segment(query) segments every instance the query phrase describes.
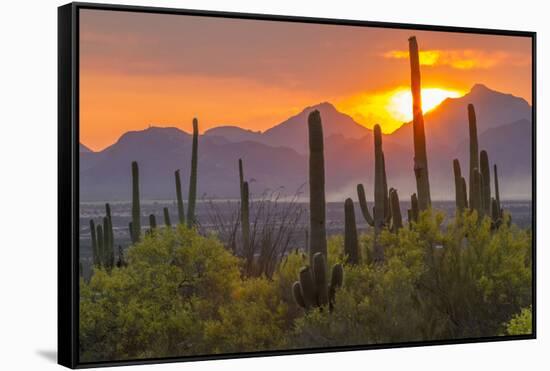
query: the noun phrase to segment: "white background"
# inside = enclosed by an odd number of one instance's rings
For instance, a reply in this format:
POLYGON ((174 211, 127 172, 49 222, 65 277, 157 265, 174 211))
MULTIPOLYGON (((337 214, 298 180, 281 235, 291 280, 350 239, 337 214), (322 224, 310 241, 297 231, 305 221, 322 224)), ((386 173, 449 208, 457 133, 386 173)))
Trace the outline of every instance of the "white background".
MULTIPOLYGON (((0 370, 38 370, 61 369, 56 363, 56 229, 57 145, 56 141, 57 109, 57 7, 64 2, 54 0, 20 1, 2 1, 0 20, 0 243, 0 370)), ((244 0, 160 1, 122 1, 118 3, 213 10, 429 24, 538 31, 538 266, 538 340, 370 351, 262 358, 148 366, 139 366, 141 370, 151 369, 160 370, 286 370, 299 368, 309 370, 417 370, 546 370, 550 368, 549 285, 550 262, 548 258, 549 224, 544 218, 550 208, 550 200, 547 194, 550 184, 546 165, 550 159, 550 130, 546 125, 548 111, 545 106, 549 99, 550 28, 546 1, 493 1, 445 0, 355 1, 244 0)))

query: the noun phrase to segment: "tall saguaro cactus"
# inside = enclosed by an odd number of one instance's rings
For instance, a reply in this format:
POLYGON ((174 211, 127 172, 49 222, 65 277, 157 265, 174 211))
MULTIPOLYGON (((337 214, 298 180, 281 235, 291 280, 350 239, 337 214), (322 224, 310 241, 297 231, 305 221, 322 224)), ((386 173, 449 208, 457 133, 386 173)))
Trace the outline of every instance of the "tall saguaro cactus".
POLYGON ((344 243, 344 247, 345 253, 348 258, 348 262, 353 265, 359 264, 360 260, 360 254, 356 224, 354 204, 351 198, 347 198, 344 203, 345 215, 345 224, 344 243))
POLYGON ((192 149, 191 166, 189 186, 188 208, 187 219, 187 223, 188 227, 192 227, 196 223, 195 210, 196 204, 197 182, 198 149, 198 121, 195 117, 193 120, 193 130, 192 149))
POLYGON ((310 249, 309 253, 311 261, 316 253, 321 253, 325 258, 327 254, 326 227, 325 183, 323 130, 320 114, 318 110, 314 110, 309 114, 308 119, 309 155, 309 186, 310 208, 310 249))
POLYGON ((375 237, 374 248, 374 258, 375 262, 381 262, 384 257, 383 247, 378 240, 378 236, 385 223, 385 211, 387 210, 386 203, 387 203, 386 198, 387 198, 386 191, 387 183, 385 179, 385 171, 384 167, 385 163, 383 153, 382 145, 381 128, 377 123, 374 128, 374 147, 375 169, 375 174, 374 191, 375 195, 374 218, 375 237))
MULTIPOLYGON (((469 103, 468 108, 469 135, 469 157, 470 161, 469 166, 469 187, 470 203, 476 203, 476 200, 472 200, 477 196, 474 197, 473 192, 475 176, 474 172, 480 168, 479 163, 479 151, 478 147, 477 126, 475 110, 474 106, 469 103)), ((470 206, 473 210, 474 207, 471 204, 470 206)))
POLYGON ((392 223, 391 228, 392 232, 397 233, 403 226, 399 200, 398 194, 396 190, 392 188, 389 192, 389 196, 391 211, 391 217, 392 223))
POLYGON ((252 265, 253 253, 251 248, 250 237, 250 230, 249 207, 249 189, 248 182, 243 182, 241 194, 241 228, 243 249, 246 259, 247 266, 246 269, 249 273, 252 265))
POLYGON ((243 162, 241 158, 239 158, 238 161, 239 179, 240 190, 241 194, 243 189, 244 177, 243 162))
POLYGON ((139 174, 139 169, 137 161, 133 161, 132 164, 132 224, 131 237, 132 243, 136 243, 140 241, 141 228, 141 224, 140 217, 141 213, 140 204, 139 174))
POLYGON ((460 164, 458 159, 453 159, 453 166, 455 185, 455 195, 456 205, 457 211, 460 215, 467 206, 467 199, 465 186, 465 181, 462 176, 461 171, 460 164))
POLYGON ((182 195, 181 186, 180 172, 179 169, 175 171, 176 194, 177 200, 178 216, 179 224, 185 224, 185 213, 182 195))
POLYGON ((95 265, 99 265, 100 260, 99 257, 97 241, 95 224, 93 220, 90 220, 89 223, 91 238, 92 249, 93 263, 95 265))
POLYGON ((480 219, 483 215, 483 207, 482 190, 483 180, 482 175, 476 167, 473 172, 473 176, 472 189, 470 195, 470 208, 477 211, 478 217, 480 219))
POLYGON ((480 153, 480 170, 482 177, 482 187, 481 191, 482 203, 482 208, 484 215, 490 216, 492 207, 491 203, 491 196, 490 169, 488 155, 486 151, 482 150, 480 153))
POLYGON ((499 212, 500 217, 502 218, 502 214, 503 214, 501 206, 500 201, 499 185, 498 178, 497 166, 495 163, 494 165, 494 175, 495 195, 495 200, 497 209, 499 212))
POLYGON ((419 57, 417 38, 413 36, 409 38, 409 51, 411 74, 411 87, 413 102, 413 126, 414 148, 414 169, 417 187, 419 206, 420 210, 425 210, 429 208, 431 204, 430 187, 429 182, 428 167, 424 123, 424 119, 422 110, 421 91, 421 81, 419 57))

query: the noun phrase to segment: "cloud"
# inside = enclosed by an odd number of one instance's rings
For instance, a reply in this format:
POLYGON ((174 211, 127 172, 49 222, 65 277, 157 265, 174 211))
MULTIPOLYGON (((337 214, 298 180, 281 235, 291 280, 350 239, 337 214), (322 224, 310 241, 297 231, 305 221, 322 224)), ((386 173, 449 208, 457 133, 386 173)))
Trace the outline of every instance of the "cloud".
MULTIPOLYGON (((464 50, 425 50, 419 52, 420 65, 429 66, 448 66, 453 68, 462 70, 479 69, 489 69, 498 65, 505 65, 522 66, 531 62, 517 55, 501 51, 489 52, 471 49, 464 50)), ((383 58, 394 59, 408 59, 409 55, 408 51, 402 50, 392 50, 383 54, 383 58)))

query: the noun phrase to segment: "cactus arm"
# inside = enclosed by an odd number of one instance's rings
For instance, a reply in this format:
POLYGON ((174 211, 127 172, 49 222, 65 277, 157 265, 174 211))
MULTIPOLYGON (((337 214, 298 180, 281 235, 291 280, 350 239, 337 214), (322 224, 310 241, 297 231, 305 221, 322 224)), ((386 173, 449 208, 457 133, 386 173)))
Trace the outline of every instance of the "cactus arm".
POLYGON ((306 305, 304 299, 300 282, 296 281, 293 285, 292 288, 293 296, 295 301, 297 305, 305 309, 306 309, 306 305))
POLYGON ((92 250, 93 262, 94 265, 99 265, 99 258, 97 244, 97 240, 96 233, 95 224, 93 220, 90 220, 89 223, 91 239, 92 250))
POLYGON ((301 268, 299 275, 299 279, 302 291, 302 295, 304 300, 305 307, 306 309, 317 305, 317 296, 311 270, 308 266, 301 268))
POLYGON ((497 166, 498 165, 494 164, 494 176, 495 196, 495 200, 500 214, 500 218, 503 218, 500 200, 499 186, 498 177, 497 166))
POLYGON ((362 184, 358 184, 357 187, 357 191, 360 208, 363 216, 368 225, 373 226, 374 226, 374 220, 372 216, 369 211, 368 206, 366 199, 365 192, 364 188, 362 184))
POLYGON ((483 183, 481 192, 482 198, 482 203, 483 211, 484 215, 490 216, 491 212, 491 194, 490 173, 490 169, 488 155, 486 151, 482 150, 480 153, 480 169, 482 176, 483 183))

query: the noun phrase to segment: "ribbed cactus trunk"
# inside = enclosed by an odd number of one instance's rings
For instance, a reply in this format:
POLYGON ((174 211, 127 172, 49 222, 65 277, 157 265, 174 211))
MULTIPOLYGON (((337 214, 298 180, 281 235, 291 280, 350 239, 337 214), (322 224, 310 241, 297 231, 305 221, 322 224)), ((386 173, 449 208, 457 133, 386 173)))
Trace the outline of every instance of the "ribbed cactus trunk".
POLYGON ((323 131, 320 113, 317 109, 309 113, 308 120, 309 154, 309 186, 310 208, 310 249, 309 253, 310 259, 310 263, 313 264, 313 256, 317 253, 321 253, 325 258, 327 254, 326 227, 325 181, 324 164, 324 154, 323 131))
POLYGON ((183 200, 182 195, 181 184, 180 173, 179 169, 175 171, 175 176, 176 192, 177 202, 178 216, 179 224, 185 224, 185 212, 183 200))
POLYGON ((102 255, 103 265, 108 268, 112 267, 114 263, 114 252, 112 243, 113 239, 111 237, 111 227, 109 219, 106 215, 103 219, 103 253, 102 255))
POLYGON ((389 197, 391 209, 391 217, 392 223, 391 228, 392 232, 397 233, 403 226, 402 218, 398 194, 396 190, 392 188, 389 193, 389 197))
POLYGON ((345 213, 344 250, 348 258, 348 263, 354 265, 359 264, 360 260, 360 252, 359 247, 357 230, 356 223, 354 206, 353 202, 351 198, 347 198, 344 205, 345 213))
POLYGON ((188 208, 187 219, 187 223, 188 227, 194 226, 196 221, 195 210, 196 204, 197 182, 198 151, 198 121, 195 117, 193 120, 193 130, 192 149, 191 166, 189 186, 188 208))
POLYGON ((110 203, 106 203, 105 206, 106 211, 106 215, 108 223, 107 226, 108 226, 107 230, 104 230, 108 237, 108 241, 107 262, 109 267, 113 267, 115 262, 115 257, 114 244, 115 246, 114 237, 114 232, 111 211, 110 203))
POLYGON ((93 220, 90 220, 89 223, 91 239, 92 248, 93 264, 95 265, 99 265, 100 263, 98 251, 96 232, 95 224, 93 220))
POLYGON ((480 167, 479 164, 479 151, 478 147, 477 126, 475 110, 474 106, 469 103, 468 108, 469 136, 469 157, 470 161, 469 166, 469 186, 470 208, 475 209, 474 205, 476 204, 478 196, 473 194, 475 177, 475 171, 478 171, 480 167))
POLYGON ((250 235, 250 229, 249 206, 249 187, 248 182, 243 182, 242 190, 241 195, 241 222, 242 244, 243 252, 246 258, 246 270, 249 274, 251 272, 254 254, 251 248, 250 235))
POLYGON ((132 164, 132 224, 131 239, 133 244, 139 242, 141 233, 141 223, 140 218, 141 214, 140 203, 139 175, 138 164, 135 160, 132 164))
POLYGON ((419 210, 427 210, 431 204, 430 187, 429 182, 428 167, 423 112, 422 113, 421 90, 421 81, 419 57, 418 46, 416 37, 409 37, 409 50, 411 74, 411 87, 413 102, 413 126, 414 148, 414 170, 417 187, 419 210))
POLYGON ((374 242, 374 252, 373 256, 375 262, 382 262, 384 258, 383 248, 378 238, 385 222, 386 198, 386 190, 387 184, 385 180, 384 159, 383 155, 381 131, 381 127, 377 124, 374 128, 374 147, 375 169, 375 178, 374 191, 375 195, 374 218, 374 227, 375 231, 374 242))
POLYGON ((357 191, 360 208, 363 216, 368 225, 373 226, 374 226, 374 220, 370 212, 369 211, 364 188, 362 184, 358 184, 357 187, 357 191))
POLYGON ((163 210, 164 218, 164 222, 166 227, 171 227, 171 220, 168 207, 164 207, 163 210))
POLYGON ((491 215, 491 207, 492 209, 491 200, 491 196, 490 169, 488 155, 486 151, 482 150, 480 153, 480 170, 482 177, 482 204, 483 214, 489 216, 491 215))
POLYGON ((465 181, 463 177, 462 177, 460 164, 458 159, 453 159, 453 166, 455 185, 455 197, 457 213, 459 215, 461 215, 463 211, 467 206, 465 191, 465 181))

